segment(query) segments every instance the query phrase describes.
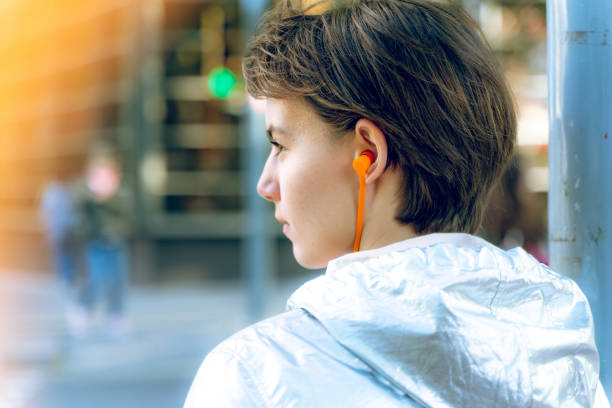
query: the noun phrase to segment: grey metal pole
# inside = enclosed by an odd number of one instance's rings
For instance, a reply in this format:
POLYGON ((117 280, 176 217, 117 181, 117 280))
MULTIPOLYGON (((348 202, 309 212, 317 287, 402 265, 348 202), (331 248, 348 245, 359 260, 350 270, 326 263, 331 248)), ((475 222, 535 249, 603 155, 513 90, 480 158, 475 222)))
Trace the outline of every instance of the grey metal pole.
MULTIPOLYGON (((250 322, 254 322, 263 318, 265 311, 265 301, 269 280, 271 264, 269 257, 270 246, 269 232, 266 227, 267 223, 267 214, 264 200, 256 193, 256 184, 265 161, 265 125, 263 116, 255 112, 247 106, 245 113, 243 132, 245 144, 243 166, 245 171, 244 184, 246 202, 245 239, 243 249, 243 275, 246 279, 247 301, 247 315, 250 322)), ((240 5, 245 19, 245 29, 247 36, 251 36, 257 20, 263 13, 266 1, 262 0, 242 0, 240 5)))
POLYGON ((612 2, 607 0, 572 1, 568 0, 555 0, 547 3, 549 115, 550 129, 549 154, 549 233, 550 259, 552 268, 575 279, 589 299, 595 322, 595 336, 600 355, 601 367, 600 377, 608 395, 612 394, 612 124, 612 2))
POLYGON ((263 116, 249 110, 246 114, 246 125, 245 133, 247 145, 244 151, 245 155, 244 161, 245 165, 244 187, 246 191, 246 234, 243 249, 243 275, 246 279, 247 301, 247 317, 251 323, 263 319, 265 311, 265 303, 269 282, 271 263, 269 258, 270 246, 269 232, 267 228, 267 213, 264 200, 256 193, 256 184, 264 163, 265 153, 264 136, 264 120, 263 116))

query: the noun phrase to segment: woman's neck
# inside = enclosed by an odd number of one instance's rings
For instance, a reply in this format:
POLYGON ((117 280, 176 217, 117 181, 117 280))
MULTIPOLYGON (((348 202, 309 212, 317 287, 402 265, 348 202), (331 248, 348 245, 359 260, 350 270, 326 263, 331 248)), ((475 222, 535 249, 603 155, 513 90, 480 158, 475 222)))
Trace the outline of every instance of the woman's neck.
POLYGON ((366 203, 364 221, 360 250, 366 250, 378 248, 418 236, 411 224, 403 224, 396 220, 395 217, 399 203, 397 193, 401 180, 399 172, 387 168, 383 177, 373 184, 368 186, 366 193, 366 203))

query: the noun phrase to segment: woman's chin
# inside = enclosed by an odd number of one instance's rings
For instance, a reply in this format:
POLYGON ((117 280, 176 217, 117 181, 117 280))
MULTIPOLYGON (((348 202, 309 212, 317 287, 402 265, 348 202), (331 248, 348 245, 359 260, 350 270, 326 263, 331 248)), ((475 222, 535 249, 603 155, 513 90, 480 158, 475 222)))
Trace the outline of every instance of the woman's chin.
POLYGON ((349 250, 335 251, 336 252, 329 251, 329 247, 325 252, 320 249, 319 250, 313 249, 306 250, 300 246, 293 242, 293 254, 298 264, 307 269, 322 269, 327 267, 329 261, 351 252, 349 250))
POLYGON ((293 244, 293 253, 296 260, 299 265, 307 269, 321 269, 326 267, 329 260, 321 259, 322 257, 318 254, 306 253, 308 252, 302 250, 295 244, 293 244))

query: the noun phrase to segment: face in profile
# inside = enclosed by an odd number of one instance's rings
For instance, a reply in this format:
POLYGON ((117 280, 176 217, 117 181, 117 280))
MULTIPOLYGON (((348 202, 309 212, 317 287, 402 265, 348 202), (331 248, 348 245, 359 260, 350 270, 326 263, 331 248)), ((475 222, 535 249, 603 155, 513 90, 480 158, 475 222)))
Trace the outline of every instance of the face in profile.
POLYGON ((292 241, 294 257, 301 265, 308 268, 322 268, 332 259, 352 251, 355 227, 356 207, 359 180, 351 166, 355 151, 350 134, 339 135, 326 123, 301 99, 268 99, 266 106, 266 124, 272 148, 257 186, 258 194, 275 204, 275 217, 283 226, 283 233, 292 241))

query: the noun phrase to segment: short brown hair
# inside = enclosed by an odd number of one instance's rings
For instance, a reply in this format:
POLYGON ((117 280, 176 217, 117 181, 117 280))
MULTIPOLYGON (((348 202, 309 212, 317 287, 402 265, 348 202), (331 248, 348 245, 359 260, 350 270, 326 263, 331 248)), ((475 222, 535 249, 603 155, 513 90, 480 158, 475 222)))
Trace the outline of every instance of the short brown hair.
POLYGON ((353 129, 359 118, 367 118, 378 125, 387 138, 389 165, 401 168, 403 180, 400 206, 395 219, 413 225, 417 233, 460 231, 474 233, 479 228, 489 191, 504 170, 512 155, 516 136, 516 119, 513 99, 505 80, 477 25, 458 4, 416 0, 377 0, 322 2, 307 8, 298 1, 284 0, 263 16, 255 35, 249 43, 243 62, 247 91, 255 97, 279 98, 303 97, 325 121, 344 133, 353 129))

